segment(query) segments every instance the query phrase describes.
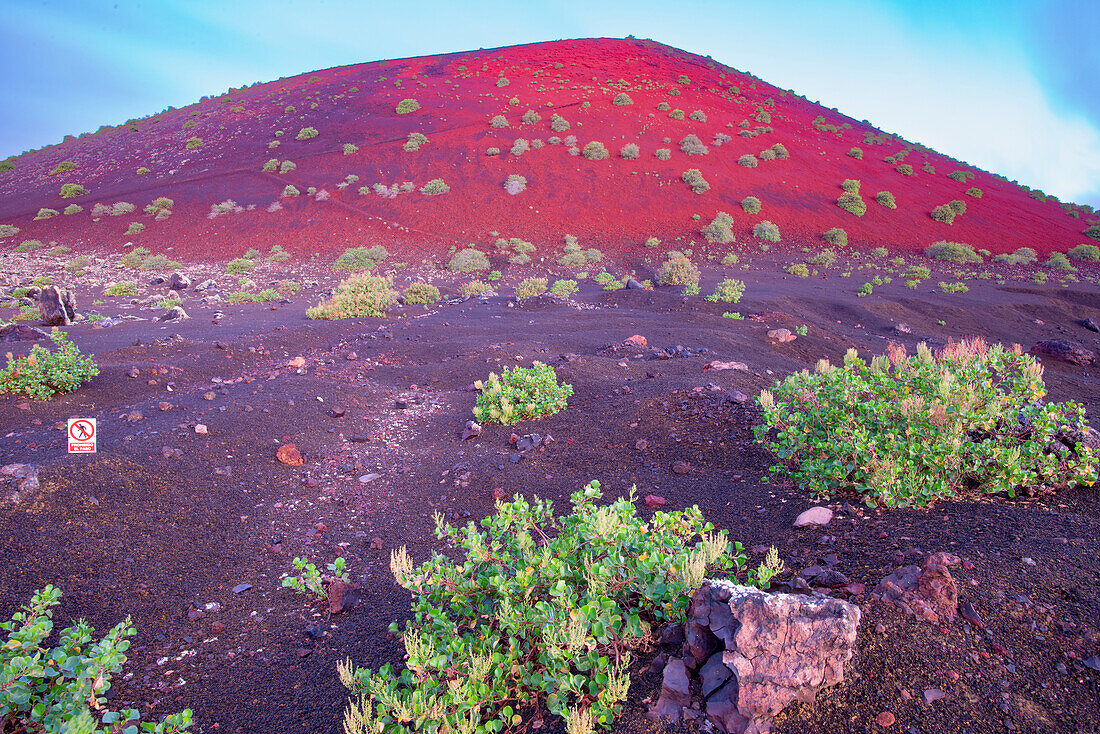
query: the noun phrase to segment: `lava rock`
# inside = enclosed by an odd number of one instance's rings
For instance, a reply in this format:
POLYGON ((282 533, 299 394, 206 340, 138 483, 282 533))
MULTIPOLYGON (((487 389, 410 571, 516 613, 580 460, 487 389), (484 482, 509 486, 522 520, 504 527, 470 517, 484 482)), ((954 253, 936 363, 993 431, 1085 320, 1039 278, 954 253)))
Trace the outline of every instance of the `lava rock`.
POLYGON ((56 286, 51 285, 42 289, 38 296, 38 307, 43 321, 47 324, 53 326, 70 325, 76 318, 75 298, 71 291, 60 289, 56 286))
POLYGON ((335 614, 341 613, 356 607, 360 603, 361 587, 356 584, 339 580, 334 580, 328 586, 326 590, 330 613, 335 614))
POLYGON ((683 709, 691 704, 690 681, 684 661, 678 658, 674 658, 669 661, 664 670, 662 686, 658 700, 648 713, 649 718, 675 723, 681 721, 683 709))
POLYGON ((1090 365, 1095 359, 1095 354, 1078 343, 1064 339, 1052 339, 1038 342, 1030 349, 1030 354, 1035 355, 1047 356, 1078 365, 1090 365))
POLYGON ((49 335, 46 331, 23 324, 11 323, 0 326, 0 342, 37 341, 49 339, 49 335))
POLYGON ((1090 318, 1086 318, 1080 322, 1081 326, 1090 331, 1100 333, 1100 327, 1094 319, 1090 318))
POLYGON ((168 283, 169 289, 174 291, 185 290, 190 287, 192 282, 190 278, 178 272, 173 272, 170 277, 168 283))
POLYGON ((304 464, 304 459, 294 443, 289 443, 280 446, 276 453, 276 458, 283 464, 290 466, 300 466, 304 464))
POLYGON ((806 510, 799 514, 794 523, 794 527, 801 527, 811 525, 826 525, 830 523, 834 514, 830 508, 822 506, 816 506, 806 510))
POLYGON ((929 555, 922 566, 911 565, 898 569, 886 577, 877 585, 873 595, 877 598, 892 602, 913 616, 936 624, 956 619, 959 607, 957 586, 948 568, 960 564, 960 559, 955 555, 944 552, 937 552, 929 555))
POLYGON ((181 306, 174 306, 163 313, 161 316, 157 317, 157 321, 169 323, 174 323, 186 320, 191 318, 181 306))

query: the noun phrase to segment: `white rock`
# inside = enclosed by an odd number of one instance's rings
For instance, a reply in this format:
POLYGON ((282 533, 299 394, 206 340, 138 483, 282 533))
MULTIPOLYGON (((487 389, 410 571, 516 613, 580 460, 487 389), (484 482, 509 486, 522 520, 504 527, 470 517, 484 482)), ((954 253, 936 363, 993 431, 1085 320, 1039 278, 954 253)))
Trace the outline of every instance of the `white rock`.
POLYGON ((810 525, 827 525, 833 517, 833 511, 827 507, 821 506, 816 506, 806 510, 799 514, 794 523, 795 528, 810 525))

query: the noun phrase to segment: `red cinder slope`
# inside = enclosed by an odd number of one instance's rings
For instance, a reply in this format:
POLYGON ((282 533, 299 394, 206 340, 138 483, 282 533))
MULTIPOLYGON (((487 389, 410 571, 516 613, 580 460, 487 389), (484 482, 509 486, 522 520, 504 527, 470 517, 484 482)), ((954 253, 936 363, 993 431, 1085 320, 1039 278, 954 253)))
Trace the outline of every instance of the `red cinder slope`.
POLYGON ((33 239, 104 252, 121 251, 128 242, 186 259, 224 259, 278 244, 297 256, 333 256, 349 246, 383 244, 399 253, 441 260, 452 246, 488 246, 499 234, 557 248, 565 233, 628 263, 649 236, 687 246, 718 211, 731 213, 738 242, 750 242, 753 225, 766 218, 779 226, 785 246, 822 246, 823 231, 842 226, 854 247, 913 251, 945 238, 1000 253, 1028 245, 1043 254, 1090 242, 1083 232, 1095 219, 1091 209, 1067 206, 899 139, 707 58, 641 39, 565 41, 347 66, 248 87, 19 156, 12 171, 0 172, 0 223, 21 230, 0 239, 0 249, 33 239), (858 218, 835 205, 844 179, 859 179, 867 214, 858 218), (932 208, 953 200, 965 201, 967 210, 950 225, 932 220, 932 208), (680 178, 687 169, 698 169, 711 188, 697 194, 680 178), (593 161, 578 153, 593 141, 604 144, 610 157, 593 161), (689 133, 703 141, 707 154, 686 154, 680 144, 689 133), (169 216, 142 211, 158 196, 172 199, 169 216), (426 196, 420 189, 432 179, 443 179, 450 191, 426 196), (745 214, 739 202, 749 195, 762 200, 759 214, 745 214), (504 189, 512 174, 526 178, 526 189, 513 195, 504 189), (134 211, 111 215, 94 206, 132 203, 134 211), (761 160, 778 142, 790 153, 787 159, 761 160), (61 199, 63 184, 81 184, 87 193, 61 199), (417 151, 403 149, 414 131, 428 138, 417 151), (874 201, 880 190, 894 194, 896 210, 874 201), (397 113, 402 99, 416 100, 415 112, 397 113), (639 146, 636 160, 621 157, 628 143, 639 146), (759 157, 755 168, 738 164, 747 153, 759 157), (948 176, 955 170, 974 175, 963 183, 948 176), (60 214, 35 220, 42 207, 60 214), (555 113, 569 128, 552 129, 555 113), (901 163, 912 167, 912 176, 895 170, 901 163), (853 146, 862 149, 862 160, 848 155, 853 146), (67 160, 74 170, 52 172, 67 160), (509 126, 490 125, 501 114, 509 126), (289 184, 301 194, 283 196, 289 184), (632 103, 615 104, 621 93, 632 103))

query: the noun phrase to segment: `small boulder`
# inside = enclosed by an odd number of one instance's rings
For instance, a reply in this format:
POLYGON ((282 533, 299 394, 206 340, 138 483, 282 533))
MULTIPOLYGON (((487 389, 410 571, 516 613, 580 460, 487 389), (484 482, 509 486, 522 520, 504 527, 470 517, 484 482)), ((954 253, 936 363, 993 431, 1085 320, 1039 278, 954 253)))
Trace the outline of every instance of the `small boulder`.
POLYGON ((691 704, 690 681, 684 661, 678 658, 673 658, 667 664, 663 673, 663 681, 658 701, 651 708, 648 715, 652 719, 668 721, 674 723, 681 721, 683 709, 691 704))
POLYGON ((1030 354, 1050 357, 1079 365, 1090 365, 1095 359, 1095 354, 1078 343, 1064 339, 1051 339, 1038 342, 1030 349, 1030 354))
POLYGON ((43 288, 38 297, 38 307, 43 321, 47 324, 53 326, 69 325, 76 319, 75 300, 71 291, 60 289, 56 286, 51 285, 43 288))
POLYGON ((328 584, 326 591, 330 614, 336 614, 344 612, 356 607, 360 603, 361 587, 356 584, 339 580, 335 580, 328 584))
POLYGON ((664 506, 667 502, 665 498, 659 495, 649 494, 644 499, 645 506, 651 508, 656 508, 664 506))
POLYGON ((745 363, 737 361, 724 361, 714 360, 704 365, 704 371, 722 371, 729 370, 748 371, 748 367, 745 363))
POLYGON ((472 420, 468 420, 465 425, 461 438, 463 441, 480 436, 482 431, 481 425, 472 420))
POLYGON ((23 324, 13 323, 0 326, 0 342, 37 341, 49 339, 49 333, 40 329, 23 324))
POLYGON ((645 286, 640 282, 633 278, 628 278, 625 284, 625 289, 630 290, 645 290, 645 286))
POLYGON ((169 289, 175 291, 185 290, 191 286, 192 282, 190 278, 178 272, 173 272, 169 278, 168 285, 169 289))
POLYGON ((833 518, 833 511, 827 507, 821 506, 816 506, 806 510, 799 514, 794 523, 794 527, 801 527, 809 525, 827 525, 833 518))
POLYGON ((173 306, 156 319, 161 322, 174 323, 189 319, 190 317, 181 306, 173 306))
POLYGON ((304 464, 304 459, 294 443, 289 443, 280 446, 276 453, 276 458, 283 464, 290 466, 300 466, 304 464))
POLYGON ((1085 318, 1079 324, 1089 331, 1100 333, 1100 327, 1094 319, 1090 318, 1085 318))
POLYGON ((768 338, 780 343, 784 343, 792 341, 798 338, 790 330, 783 328, 768 331, 767 334, 768 338))
POLYGON ((636 334, 628 338, 623 342, 624 346, 632 346, 642 348, 646 348, 648 344, 647 340, 644 336, 636 334))

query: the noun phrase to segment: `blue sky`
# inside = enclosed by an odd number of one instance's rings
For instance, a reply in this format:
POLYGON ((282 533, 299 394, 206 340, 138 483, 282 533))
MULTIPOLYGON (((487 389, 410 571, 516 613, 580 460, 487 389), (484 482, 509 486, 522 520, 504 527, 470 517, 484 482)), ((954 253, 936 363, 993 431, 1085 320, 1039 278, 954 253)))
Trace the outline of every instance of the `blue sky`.
POLYGON ((1088 36, 1100 26, 1100 0, 907 1, 835 0, 828 2, 773 0, 692 2, 545 0, 536 3, 421 0, 414 4, 360 0, 160 0, 6 0, 0 13, 6 33, 0 52, 0 158, 58 141, 63 137, 190 103, 231 87, 349 63, 565 38, 637 35, 705 55, 945 153, 1068 200, 1100 206, 1100 43, 1088 36))

